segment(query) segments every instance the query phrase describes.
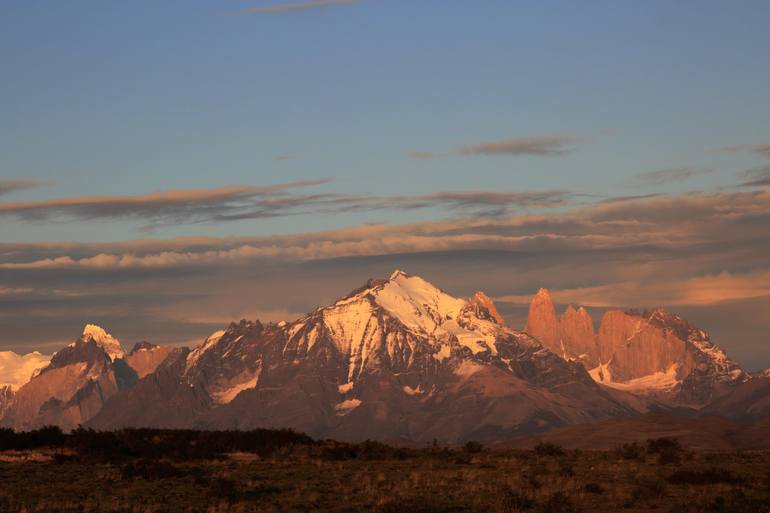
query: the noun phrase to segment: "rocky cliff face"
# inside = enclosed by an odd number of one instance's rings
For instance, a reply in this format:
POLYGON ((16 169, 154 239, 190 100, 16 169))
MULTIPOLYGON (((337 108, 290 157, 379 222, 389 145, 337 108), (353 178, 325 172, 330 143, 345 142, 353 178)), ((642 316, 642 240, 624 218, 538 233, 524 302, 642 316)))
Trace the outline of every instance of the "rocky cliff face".
POLYGON ((429 441, 435 438, 449 441, 501 439, 516 433, 540 431, 556 426, 635 413, 629 407, 594 383, 582 365, 559 358, 528 336, 504 326, 490 298, 479 294, 468 300, 450 296, 419 277, 396 272, 388 280, 372 280, 349 295, 294 322, 277 324, 242 321, 210 336, 202 345, 170 364, 171 356, 158 370, 111 398, 89 424, 102 429, 130 425, 162 425, 214 428, 291 427, 316 436, 352 440, 429 441))
POLYGON ((174 349, 173 347, 153 345, 147 342, 138 342, 133 348, 124 358, 129 367, 136 373, 138 378, 142 378, 151 373, 159 366, 174 349))
POLYGON ((0 417, 1 419, 11 402, 15 394, 13 388, 9 385, 2 385, 0 388, 0 417))
MULTIPOLYGON (((740 421, 750 421, 770 418, 770 376, 762 376, 742 383, 735 387, 726 394, 707 406, 702 410, 704 414, 717 415, 740 421)), ((765 437, 767 438, 767 431, 765 437)))
POLYGON ((603 317, 598 333, 594 333, 592 319, 583 308, 576 310, 570 305, 558 321, 553 303, 547 291, 541 289, 532 301, 526 331, 537 338, 544 337, 543 343, 565 358, 582 362, 595 381, 611 387, 635 393, 648 394, 671 404, 693 407, 701 407, 726 392, 736 384, 746 380, 748 376, 717 346, 710 341, 708 334, 675 315, 661 309, 650 312, 607 311, 603 317))

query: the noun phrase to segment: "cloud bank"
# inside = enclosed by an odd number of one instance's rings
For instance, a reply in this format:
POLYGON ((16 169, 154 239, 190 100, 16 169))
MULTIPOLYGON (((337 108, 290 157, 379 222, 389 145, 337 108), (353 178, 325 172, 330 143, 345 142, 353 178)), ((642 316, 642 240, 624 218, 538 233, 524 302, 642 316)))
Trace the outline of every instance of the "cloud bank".
POLYGON ((465 145, 442 153, 437 153, 429 151, 415 151, 410 154, 411 158, 424 159, 451 156, 503 155, 512 156, 562 156, 572 151, 572 145, 579 141, 575 135, 561 134, 528 137, 512 138, 496 141, 465 145))
POLYGON ((0 180, 0 196, 13 193, 18 191, 42 187, 48 184, 45 182, 34 180, 0 180))
POLYGON ((430 204, 435 201, 462 209, 465 202, 489 208, 497 203, 568 201, 556 209, 538 213, 468 217, 399 225, 375 224, 328 231, 258 237, 147 239, 109 243, 0 243, 0 320, 4 327, 0 344, 21 350, 41 348, 71 330, 76 335, 83 322, 103 323, 127 340, 148 339, 159 342, 180 342, 203 337, 233 316, 271 312, 270 317, 299 315, 344 295, 373 276, 386 276, 396 267, 421 275, 456 295, 469 295, 479 289, 503 300, 501 307, 517 323, 524 304, 540 286, 551 288, 558 302, 570 302, 603 308, 667 306, 705 320, 704 327, 729 338, 717 340, 729 347, 731 333, 741 333, 742 354, 756 362, 766 358, 765 335, 770 329, 770 319, 761 313, 770 302, 770 189, 704 194, 656 195, 583 205, 553 195, 516 197, 438 193, 404 201, 430 204), (717 314, 720 308, 736 315, 717 314))
POLYGON ((383 210, 440 208, 452 211, 490 215, 503 215, 519 208, 549 208, 563 205, 579 195, 561 190, 511 192, 483 191, 441 192, 423 195, 378 196, 358 194, 325 193, 297 194, 293 190, 327 184, 332 180, 323 179, 293 182, 268 186, 242 185, 212 189, 176 190, 137 195, 72 197, 35 201, 0 203, 0 217, 12 217, 21 221, 107 221, 126 219, 145 222, 148 228, 166 224, 217 223, 231 221, 314 214, 327 214, 383 210))
POLYGON ((725 153, 750 152, 763 157, 770 157, 770 143, 765 144, 747 144, 728 146, 722 147, 715 150, 716 152, 725 153))

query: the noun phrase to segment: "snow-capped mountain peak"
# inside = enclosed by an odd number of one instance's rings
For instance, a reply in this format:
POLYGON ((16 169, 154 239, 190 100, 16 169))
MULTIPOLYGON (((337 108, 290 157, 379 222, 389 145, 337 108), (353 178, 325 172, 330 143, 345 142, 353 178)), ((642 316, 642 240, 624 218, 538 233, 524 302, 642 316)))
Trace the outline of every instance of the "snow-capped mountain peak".
POLYGON ((456 298, 447 294, 420 277, 408 275, 397 269, 391 276, 384 286, 376 288, 373 292, 376 303, 400 320, 406 327, 428 334, 433 334, 439 326, 443 325, 447 321, 456 320, 466 303, 463 299, 456 298))
POLYGON ((85 341, 92 340, 105 351, 112 361, 125 356, 125 352, 118 340, 98 325, 91 324, 87 324, 84 328, 81 339, 85 341))

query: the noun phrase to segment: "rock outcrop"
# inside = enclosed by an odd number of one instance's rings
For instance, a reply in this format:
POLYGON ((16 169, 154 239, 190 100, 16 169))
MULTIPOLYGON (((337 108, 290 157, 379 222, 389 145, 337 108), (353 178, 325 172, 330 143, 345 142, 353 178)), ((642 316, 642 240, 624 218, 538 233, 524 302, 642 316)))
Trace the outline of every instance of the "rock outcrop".
POLYGON ((661 308, 650 312, 643 312, 611 310, 604 313, 598 333, 594 333, 593 320, 583 307, 576 309, 570 304, 563 315, 557 319, 554 305, 547 290, 541 288, 531 302, 526 332, 542 341, 544 345, 564 358, 581 362, 597 382, 618 389, 641 394, 647 394, 672 405, 699 408, 726 393, 735 385, 749 379, 748 375, 719 348, 710 341, 708 334, 679 317, 661 308))

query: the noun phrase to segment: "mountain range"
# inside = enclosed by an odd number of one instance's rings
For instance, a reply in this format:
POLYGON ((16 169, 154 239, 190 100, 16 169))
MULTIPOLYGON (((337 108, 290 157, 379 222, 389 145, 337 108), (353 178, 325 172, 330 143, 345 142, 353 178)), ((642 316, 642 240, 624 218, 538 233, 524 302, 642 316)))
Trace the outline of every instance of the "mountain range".
POLYGON ((344 297, 291 322, 265 323, 243 320, 209 336, 196 348, 159 346, 140 341, 127 353, 118 340, 96 325, 87 325, 78 339, 49 358, 33 353, 24 357, 0 352, 0 417, 0 426, 23 430, 54 424, 68 430, 80 425, 101 429, 141 426, 208 429, 293 428, 315 437, 348 440, 375 439, 395 443, 418 444, 439 440, 457 444, 469 440, 498 442, 577 425, 603 426, 605 422, 647 422, 648 415, 722 415, 738 421, 754 421, 770 415, 770 377, 746 373, 700 329, 662 309, 646 312, 607 311, 597 331, 586 309, 569 306, 559 318, 547 290, 541 289, 533 299, 524 332, 507 326, 490 298, 480 291, 469 298, 453 297, 420 277, 396 271, 387 279, 373 279, 344 297))

